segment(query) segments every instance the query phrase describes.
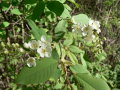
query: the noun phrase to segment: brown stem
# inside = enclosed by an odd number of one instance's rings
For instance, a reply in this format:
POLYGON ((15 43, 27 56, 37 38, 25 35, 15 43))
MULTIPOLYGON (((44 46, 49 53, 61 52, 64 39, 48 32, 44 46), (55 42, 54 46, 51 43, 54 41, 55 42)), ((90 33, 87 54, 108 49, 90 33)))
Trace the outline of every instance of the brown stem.
POLYGON ((71 90, 75 90, 74 89, 71 84, 69 79, 68 70, 65 64, 63 63, 65 75, 65 83, 70 86, 71 90))

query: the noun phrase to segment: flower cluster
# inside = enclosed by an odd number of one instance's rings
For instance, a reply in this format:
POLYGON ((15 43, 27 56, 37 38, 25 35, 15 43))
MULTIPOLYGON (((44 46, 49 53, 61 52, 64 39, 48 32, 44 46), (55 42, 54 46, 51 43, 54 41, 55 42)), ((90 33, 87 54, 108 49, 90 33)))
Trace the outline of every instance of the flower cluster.
MULTIPOLYGON (((51 39, 47 39, 46 36, 41 36, 41 40, 36 41, 38 40, 33 40, 27 43, 24 43, 24 47, 27 48, 29 48, 33 50, 36 50, 37 52, 40 56, 40 57, 44 58, 45 57, 50 57, 51 55, 52 50, 51 45, 52 40, 51 39)), ((36 66, 35 60, 32 58, 34 57, 31 58, 27 60, 27 64, 29 67, 36 66)))
POLYGON ((90 19, 89 22, 89 24, 87 25, 83 25, 79 23, 76 23, 74 20, 72 28, 72 32, 74 32, 82 36, 83 38, 84 36, 84 39, 88 41, 92 41, 95 42, 96 40, 95 41, 96 35, 97 34, 98 34, 102 31, 100 29, 100 25, 99 21, 95 21, 90 19))

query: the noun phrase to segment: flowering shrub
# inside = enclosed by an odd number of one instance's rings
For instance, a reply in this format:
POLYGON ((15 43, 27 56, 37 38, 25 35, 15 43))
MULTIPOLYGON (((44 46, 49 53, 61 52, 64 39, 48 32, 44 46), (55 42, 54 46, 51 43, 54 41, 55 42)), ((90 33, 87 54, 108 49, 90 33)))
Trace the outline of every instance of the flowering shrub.
MULTIPOLYGON (((50 57, 51 55, 52 50, 51 45, 51 40, 49 39, 48 41, 45 36, 41 36, 41 40, 35 41, 37 40, 33 40, 27 43, 24 43, 24 47, 27 48, 34 49, 32 50, 37 50, 37 54, 38 53, 41 55, 39 56, 43 58, 46 57, 50 57)), ((34 66, 36 66, 36 62, 34 58, 32 57, 30 57, 29 59, 28 57, 27 64, 29 67, 34 66)))
MULTIPOLYGON (((99 86, 100 84, 100 87, 95 87, 96 90, 99 90, 99 88, 106 88, 106 90, 109 90, 109 88, 107 84, 101 79, 93 78, 90 73, 87 69, 88 65, 86 60, 84 58, 85 52, 86 50, 90 50, 94 53, 94 57, 96 57, 96 59, 103 60, 105 57, 104 51, 102 47, 102 42, 99 37, 99 33, 101 32, 100 28, 100 24, 99 21, 95 21, 90 19, 85 15, 84 14, 74 15, 71 19, 67 20, 63 20, 59 22, 55 28, 55 36, 52 36, 49 32, 47 34, 43 29, 43 31, 38 28, 32 20, 28 20, 28 23, 32 29, 33 34, 35 38, 27 43, 24 43, 24 47, 29 49, 33 51, 35 55, 36 54, 38 54, 40 56, 33 57, 30 56, 27 61, 27 63, 28 67, 23 68, 20 74, 19 76, 18 74, 17 82, 21 84, 27 84, 42 83, 51 78, 55 81, 62 75, 65 75, 65 78, 69 77, 71 76, 66 75, 68 73, 68 69, 69 70, 73 73, 73 77, 80 82, 81 85, 85 88, 89 86, 92 90, 94 87, 95 86, 99 86), (60 36, 56 36, 61 31, 65 33, 59 40, 55 40, 60 36), (81 20, 79 21, 78 19, 76 22, 76 18, 81 19, 79 18, 84 18, 82 17, 87 17, 84 19, 86 23, 85 23, 81 20), (33 77, 29 78, 25 76, 30 76, 32 75, 36 75, 36 79, 33 77), (100 83, 94 85, 94 81, 95 82, 97 81, 100 83), (60 74, 57 76, 55 75, 59 72, 60 74), (81 82, 81 80, 82 79, 86 82, 81 82), (37 58, 38 57, 39 57, 40 60, 36 60, 37 58), (69 20, 71 21, 70 26, 69 24, 69 20), (49 37, 50 35, 53 39, 53 40, 49 37), (67 28, 68 27, 71 29, 67 30, 67 28), (22 74, 26 72, 28 74, 22 74), (33 28, 33 24, 35 28, 37 29, 33 28), (42 34, 40 33, 39 35, 39 32, 42 32, 42 34), (57 77, 58 78, 56 80, 55 77, 57 77), (90 80, 86 79, 89 78, 90 78, 90 80), (67 24, 67 26, 64 25, 67 24), (92 82, 91 83, 91 84, 88 83, 92 82), (87 83, 86 84, 86 85, 83 84, 87 83), (33 68, 28 68, 31 67, 33 68), (91 49, 92 47, 92 51, 91 49)), ((72 85, 71 88, 73 88, 72 85)))
MULTIPOLYGON (((17 8, 11 10, 11 14, 14 15, 19 16, 16 18, 18 18, 23 15, 22 28, 22 34, 24 36, 19 39, 23 38, 22 39, 22 44, 23 45, 19 46, 19 50, 24 56, 22 59, 22 66, 21 66, 17 76, 15 79, 17 84, 21 84, 28 85, 32 86, 32 84, 39 85, 44 84, 50 86, 50 90, 53 89, 58 89, 63 90, 61 89, 80 90, 82 87, 82 90, 110 90, 110 89, 105 79, 100 74, 97 76, 91 74, 90 68, 92 61, 90 57, 89 59, 89 54, 91 54, 93 60, 94 58, 94 61, 99 61, 99 62, 103 61, 106 57, 106 53, 104 51, 102 46, 103 46, 102 38, 99 37, 99 35, 102 31, 100 27, 100 22, 95 20, 93 20, 87 16, 88 15, 82 14, 72 15, 70 14, 72 10, 69 5, 65 4, 65 0, 30 0, 32 2, 29 2, 29 0, 22 1, 26 5, 23 5, 23 9, 20 10, 17 8), (26 34, 30 34, 26 37, 24 34, 25 32, 23 29, 26 28, 26 34)), ((73 3, 78 8, 78 4, 73 0, 69 0, 67 1, 73 3)), ((10 53, 6 49, 4 53, 6 54, 10 53)), ((6 26, 6 27, 9 26, 8 22, 6 26)), ((12 46, 16 47, 16 44, 12 46)), ((19 28, 17 28, 18 30, 19 32, 19 28)), ((17 40, 16 37, 15 40, 17 40)))

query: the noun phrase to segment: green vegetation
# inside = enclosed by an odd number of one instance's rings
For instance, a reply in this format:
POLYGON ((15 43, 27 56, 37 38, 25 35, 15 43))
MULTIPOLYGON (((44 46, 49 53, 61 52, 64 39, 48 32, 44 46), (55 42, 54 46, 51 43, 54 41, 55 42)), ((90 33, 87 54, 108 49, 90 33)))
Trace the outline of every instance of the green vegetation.
POLYGON ((119 90, 120 88, 120 9, 120 0, 58 0, 2 0, 0 3, 0 90, 119 90))

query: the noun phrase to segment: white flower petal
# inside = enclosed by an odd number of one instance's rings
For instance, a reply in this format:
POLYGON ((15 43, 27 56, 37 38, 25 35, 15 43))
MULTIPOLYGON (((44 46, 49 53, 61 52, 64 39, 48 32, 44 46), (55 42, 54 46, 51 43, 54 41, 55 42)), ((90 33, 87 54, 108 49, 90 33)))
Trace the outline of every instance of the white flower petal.
POLYGON ((38 48, 37 51, 41 57, 45 57, 45 52, 42 50, 46 49, 42 47, 40 48, 38 48))
POLYGON ((88 34, 86 32, 82 32, 82 35, 85 36, 88 34))
POLYGON ((24 49, 23 48, 19 48, 20 53, 21 52, 24 52, 24 49))
POLYGON ((42 48, 38 48, 37 51, 40 55, 42 52, 42 48))
POLYGON ((101 31, 99 28, 97 31, 98 35, 101 31))
POLYGON ((31 49, 35 49, 39 48, 40 44, 39 45, 39 41, 33 40, 28 43, 30 43, 30 47, 31 49))
POLYGON ((26 48, 30 48, 30 43, 24 43, 24 47, 26 48))
POLYGON ((46 42, 46 36, 44 35, 41 36, 41 41, 44 42, 46 42))
POLYGON ((95 39, 95 35, 92 35, 92 38, 95 39))
POLYGON ((51 55, 51 53, 50 52, 46 52, 45 55, 46 57, 50 57, 51 55))
POLYGON ((37 51, 40 55, 42 57, 50 57, 51 55, 52 48, 50 47, 42 47, 38 49, 37 50, 37 51))
POLYGON ((45 53, 40 53, 40 55, 43 59, 45 57, 45 53))
POLYGON ((100 27, 100 22, 99 21, 89 20, 89 24, 93 29, 98 30, 100 27))
POLYGON ((77 32, 81 31, 82 27, 80 23, 76 23, 78 24, 73 24, 72 28, 72 32, 79 33, 77 32))
POLYGON ((89 25, 92 25, 94 21, 95 20, 90 19, 89 21, 89 25))

